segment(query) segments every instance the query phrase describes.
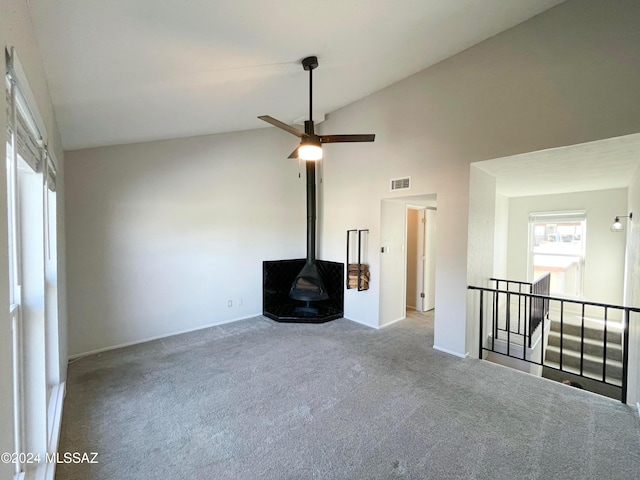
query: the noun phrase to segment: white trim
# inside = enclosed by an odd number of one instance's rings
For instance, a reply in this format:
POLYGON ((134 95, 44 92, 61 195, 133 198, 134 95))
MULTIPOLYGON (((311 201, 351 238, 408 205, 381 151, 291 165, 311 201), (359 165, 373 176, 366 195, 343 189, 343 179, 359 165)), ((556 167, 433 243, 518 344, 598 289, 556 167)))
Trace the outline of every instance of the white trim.
POLYGON ((640 402, 637 402, 637 406, 638 412, 639 418, 640 416, 640 402))
POLYGON ((469 355, 469 353, 462 354, 445 348, 435 345, 432 347, 436 350, 461 358, 467 358, 469 355))
POLYGON ((344 319, 370 328, 377 329, 375 330, 379 329, 379 327, 371 325, 372 324, 365 323, 362 321, 345 317, 343 317, 344 319))
POLYGON ((66 392, 66 383, 63 382, 52 387, 52 389, 48 409, 48 415, 52 417, 51 428, 47 442, 47 448, 49 452, 53 452, 57 451, 59 440, 60 430, 62 418, 63 402, 66 392))
POLYGON ((71 355, 68 358, 69 361, 79 359, 79 358, 104 352, 130 346, 148 342, 177 335, 188 333, 212 327, 226 324, 257 317, 262 316, 262 312, 257 313, 242 317, 222 321, 217 323, 209 324, 179 331, 169 333, 141 339, 112 346, 100 348, 82 353, 71 355))
POLYGON ((406 316, 403 316, 388 322, 384 324, 379 326, 379 329, 387 327, 393 324, 406 319, 406 316))
MULTIPOLYGON (((47 442, 47 451, 49 454, 58 452, 59 442, 60 437, 63 408, 63 403, 66 392, 66 382, 53 386, 49 404, 49 415, 53 415, 52 425, 47 442)), ((41 475, 44 480, 54 480, 56 467, 55 462, 45 462, 38 470, 43 469, 41 475)))

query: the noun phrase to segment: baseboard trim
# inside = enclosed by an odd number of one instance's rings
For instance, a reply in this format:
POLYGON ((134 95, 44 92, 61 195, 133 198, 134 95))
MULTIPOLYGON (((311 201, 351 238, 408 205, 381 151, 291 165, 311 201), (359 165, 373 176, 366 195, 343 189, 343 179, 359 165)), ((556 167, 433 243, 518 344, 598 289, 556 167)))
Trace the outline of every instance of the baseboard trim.
POLYGON ((68 358, 69 361, 73 361, 83 357, 121 348, 131 346, 178 335, 192 332, 239 321, 262 316, 262 312, 261 312, 237 318, 226 320, 219 322, 196 327, 160 335, 141 339, 112 346, 97 349, 77 354, 70 355, 68 358))
POLYGON ((445 348, 435 345, 432 347, 436 350, 461 358, 467 358, 469 355, 469 353, 462 354, 445 348))
POLYGON ((400 317, 391 321, 379 326, 379 328, 384 328, 389 326, 398 322, 406 319, 406 316, 402 316, 404 317, 400 317))
POLYGON ((345 317, 342 317, 346 320, 365 326, 369 328, 378 329, 378 327, 374 326, 371 325, 358 320, 345 317))

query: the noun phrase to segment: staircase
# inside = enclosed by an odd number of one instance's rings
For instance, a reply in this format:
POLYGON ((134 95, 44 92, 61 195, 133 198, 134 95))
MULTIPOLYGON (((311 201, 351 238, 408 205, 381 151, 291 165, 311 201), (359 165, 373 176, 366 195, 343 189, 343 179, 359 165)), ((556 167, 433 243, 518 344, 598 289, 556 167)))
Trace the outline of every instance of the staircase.
POLYGON ((560 321, 552 319, 548 342, 545 352, 545 358, 542 376, 560 382, 567 380, 578 383, 587 390, 616 399, 620 398, 622 382, 623 361, 622 348, 622 325, 620 321, 607 320, 607 330, 606 355, 604 355, 604 321, 584 319, 584 337, 582 331, 582 320, 580 316, 568 315, 563 321, 562 328, 560 321), (560 365, 561 351, 561 331, 562 333, 562 365, 560 365), (581 356, 583 350, 582 361, 582 376, 580 376, 581 356))

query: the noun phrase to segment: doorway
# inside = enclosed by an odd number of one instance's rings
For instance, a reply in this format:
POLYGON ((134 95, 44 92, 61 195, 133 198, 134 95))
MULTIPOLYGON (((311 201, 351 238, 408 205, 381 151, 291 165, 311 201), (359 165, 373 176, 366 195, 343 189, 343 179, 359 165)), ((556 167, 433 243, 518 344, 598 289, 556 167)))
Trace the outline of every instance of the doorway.
POLYGON ((407 218, 406 223, 406 309, 421 312, 432 310, 435 306, 435 242, 436 212, 434 208, 407 204, 406 211, 407 218))
MULTIPOLYGON (((420 195, 382 199, 381 204, 380 263, 379 328, 407 318, 407 215, 408 207, 432 211, 426 214, 435 216, 430 225, 434 228, 425 235, 426 245, 433 250, 426 258, 430 261, 428 266, 423 267, 423 271, 429 272, 426 277, 429 281, 430 288, 425 284, 419 293, 424 292, 427 300, 426 309, 435 309, 435 259, 436 241, 435 236, 437 200, 437 194, 425 194, 420 195)), ((430 220, 427 216, 427 226, 430 220)), ((425 279, 425 274, 420 276, 425 279)))

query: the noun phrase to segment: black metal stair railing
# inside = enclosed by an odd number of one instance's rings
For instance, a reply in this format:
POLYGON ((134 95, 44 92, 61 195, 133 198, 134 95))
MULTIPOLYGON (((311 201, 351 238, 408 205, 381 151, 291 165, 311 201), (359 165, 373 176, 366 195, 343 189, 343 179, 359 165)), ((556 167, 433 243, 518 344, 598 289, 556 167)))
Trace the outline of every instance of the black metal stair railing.
MULTIPOLYGON (((549 308, 549 303, 547 299, 530 297, 527 302, 522 296, 518 296, 517 329, 514 334, 523 336, 526 340, 527 346, 531 349, 531 344, 534 333, 544 318, 548 318, 549 308)), ((550 293, 550 273, 546 272, 537 278, 532 282, 527 282, 505 279, 493 278, 489 279, 494 282, 496 290, 500 290, 501 285, 504 284, 504 290, 520 294, 527 293, 548 296, 550 293), (512 286, 517 286, 517 292, 512 290, 512 286), (525 290, 523 293, 523 286, 525 290)), ((506 310, 510 328, 508 330, 502 329, 495 321, 496 335, 498 331, 506 331, 508 336, 510 336, 511 328, 511 307, 506 310)), ((497 295, 495 299, 494 315, 498 315, 500 308, 497 295)), ((511 295, 507 295, 507 304, 511 303, 511 295)))
MULTIPOLYGON (((479 358, 483 358, 484 351, 515 358, 533 364, 581 377, 591 381, 619 388, 621 401, 626 404, 629 351, 629 324, 632 314, 640 314, 640 308, 585 301, 521 291, 530 283, 509 281, 509 285, 505 284, 505 289, 468 286, 470 290, 479 291, 479 358), (549 338, 545 343, 547 329, 549 338)), ((499 285, 507 280, 492 279, 499 285)))

